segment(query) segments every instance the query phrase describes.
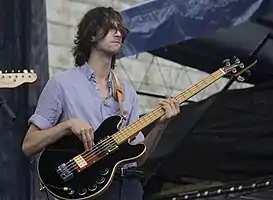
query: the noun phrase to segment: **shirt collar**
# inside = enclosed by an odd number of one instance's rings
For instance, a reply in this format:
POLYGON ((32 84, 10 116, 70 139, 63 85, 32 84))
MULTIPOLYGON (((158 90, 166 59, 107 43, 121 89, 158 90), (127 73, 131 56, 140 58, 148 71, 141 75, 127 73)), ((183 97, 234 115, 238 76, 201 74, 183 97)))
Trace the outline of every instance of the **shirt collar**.
MULTIPOLYGON (((80 67, 80 69, 85 75, 89 81, 96 81, 95 77, 95 73, 91 66, 86 62, 85 64, 80 67)), ((111 87, 112 87, 112 83, 113 75, 114 74, 110 73, 108 79, 108 86, 111 87)))

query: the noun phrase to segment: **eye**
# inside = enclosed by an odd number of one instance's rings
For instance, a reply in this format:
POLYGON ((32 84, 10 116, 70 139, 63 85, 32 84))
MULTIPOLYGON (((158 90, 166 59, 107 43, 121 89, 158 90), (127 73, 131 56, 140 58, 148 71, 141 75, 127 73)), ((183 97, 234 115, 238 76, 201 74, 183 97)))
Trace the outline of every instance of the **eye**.
POLYGON ((122 38, 126 38, 126 37, 129 32, 129 30, 127 28, 120 24, 116 25, 117 24, 113 24, 110 26, 110 30, 114 30, 115 32, 119 31, 121 33, 122 37, 122 38))
POLYGON ((115 29, 118 29, 120 32, 123 38, 125 38, 129 32, 129 30, 125 27, 121 25, 117 25, 119 26, 115 29))
POLYGON ((118 27, 114 25, 111 25, 110 28, 112 30, 118 31, 118 27))

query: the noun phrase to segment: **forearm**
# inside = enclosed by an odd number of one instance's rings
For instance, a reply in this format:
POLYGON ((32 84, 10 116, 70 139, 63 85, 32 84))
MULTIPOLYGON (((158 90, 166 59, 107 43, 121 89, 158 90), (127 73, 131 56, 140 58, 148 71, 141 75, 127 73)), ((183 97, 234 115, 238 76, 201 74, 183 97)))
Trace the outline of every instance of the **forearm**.
POLYGON ((69 133, 70 128, 68 123, 67 122, 63 122, 51 128, 44 130, 39 130, 29 131, 23 142, 22 149, 24 153, 26 156, 30 156, 39 152, 43 149, 48 145, 53 143, 58 140, 66 134, 69 133))
POLYGON ((156 147, 162 136, 168 124, 167 122, 163 124, 158 123, 150 132, 146 138, 145 137, 144 143, 146 146, 146 151, 144 155, 138 160, 138 165, 142 165, 147 159, 149 157, 156 147))

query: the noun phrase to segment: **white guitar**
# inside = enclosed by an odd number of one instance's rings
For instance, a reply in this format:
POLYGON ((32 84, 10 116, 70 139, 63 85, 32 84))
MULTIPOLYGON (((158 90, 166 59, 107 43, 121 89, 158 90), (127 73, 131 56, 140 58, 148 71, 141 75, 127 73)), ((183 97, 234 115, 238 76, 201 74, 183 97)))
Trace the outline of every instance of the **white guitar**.
POLYGON ((25 83, 32 83, 36 81, 37 77, 36 73, 34 73, 34 70, 29 70, 31 71, 25 70, 22 71, 22 73, 19 69, 16 73, 13 69, 10 74, 6 71, 3 73, 4 72, 0 71, 0 88, 14 88, 19 86, 25 83))

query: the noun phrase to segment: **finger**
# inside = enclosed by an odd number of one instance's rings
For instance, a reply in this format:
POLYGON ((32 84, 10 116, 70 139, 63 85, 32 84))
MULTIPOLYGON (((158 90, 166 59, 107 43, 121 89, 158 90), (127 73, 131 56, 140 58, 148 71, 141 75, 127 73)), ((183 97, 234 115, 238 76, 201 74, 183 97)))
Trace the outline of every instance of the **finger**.
POLYGON ((178 105, 176 105, 176 115, 180 113, 180 106, 178 105))
POLYGON ((175 109, 177 115, 180 111, 180 105, 178 101, 177 101, 174 97, 173 100, 175 108, 175 109))
POLYGON ((178 101, 176 104, 177 112, 177 114, 180 113, 180 105, 178 101))
POLYGON ((172 115, 172 112, 170 104, 166 102, 162 102, 161 104, 164 111, 165 111, 165 115, 168 117, 172 115))
POLYGON ((86 136, 86 132, 88 132, 84 129, 81 129, 81 138, 83 143, 86 150, 90 150, 88 148, 88 144, 86 136))
POLYGON ((89 127, 88 131, 90 134, 91 139, 92 143, 91 141, 93 147, 94 143, 94 130, 92 126, 90 126, 90 129, 89 127))
POLYGON ((171 112, 170 113, 171 115, 176 113, 177 111, 176 112, 176 107, 173 99, 171 98, 169 98, 164 101, 162 102, 166 103, 166 105, 170 107, 171 108, 169 108, 171 112))
POLYGON ((92 132, 93 131, 89 130, 88 131, 87 130, 85 134, 87 141, 87 145, 89 149, 90 151, 92 147, 92 141, 93 143, 92 138, 91 136, 92 132))
POLYGON ((168 105, 169 104, 170 105, 171 104, 171 100, 167 99, 165 99, 161 101, 161 105, 164 104, 164 105, 168 105))
POLYGON ((175 100, 172 98, 171 97, 168 101, 170 105, 173 112, 176 112, 175 100))
POLYGON ((172 109, 173 114, 176 115, 180 112, 180 106, 178 101, 173 97, 172 97, 168 99, 171 107, 172 109))
POLYGON ((82 141, 84 145, 85 150, 89 150, 88 144, 87 141, 86 134, 82 133, 82 141))

